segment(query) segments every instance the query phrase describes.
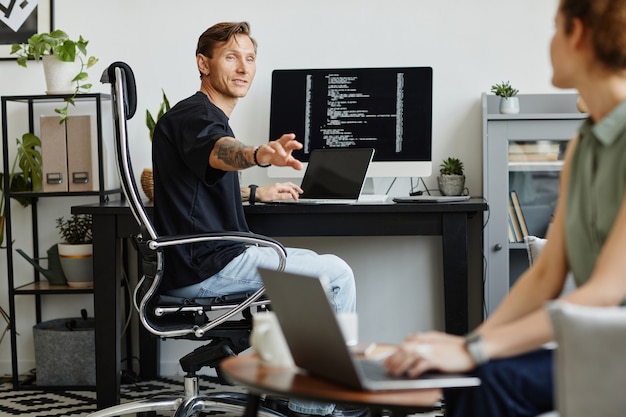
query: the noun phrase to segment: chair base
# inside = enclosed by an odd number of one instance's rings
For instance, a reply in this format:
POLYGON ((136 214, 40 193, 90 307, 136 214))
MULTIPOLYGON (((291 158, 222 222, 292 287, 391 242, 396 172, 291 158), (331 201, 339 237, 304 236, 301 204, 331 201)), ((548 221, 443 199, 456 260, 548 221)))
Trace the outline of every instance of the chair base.
POLYGON ((246 399, 238 398, 225 398, 224 394, 219 394, 215 396, 209 395, 201 395, 188 398, 182 397, 165 397, 135 401, 129 403, 121 404, 91 413, 86 417, 113 417, 136 413, 141 413, 161 411, 167 411, 174 412, 173 417, 187 417, 200 415, 198 413, 208 413, 212 411, 220 411, 238 415, 269 417, 285 417, 284 415, 274 410, 258 406, 259 402, 259 398, 255 396, 246 399))
POLYGON ((91 413, 86 417, 113 417, 136 413, 143 413, 159 411, 172 411, 174 417, 186 417, 197 416, 201 413, 208 413, 212 411, 219 411, 248 416, 275 417, 286 417, 282 413, 260 405, 261 401, 259 395, 223 392, 204 395, 199 395, 198 377, 195 375, 185 376, 184 389, 185 393, 181 396, 165 397, 157 397, 152 399, 140 400, 113 406, 91 413))

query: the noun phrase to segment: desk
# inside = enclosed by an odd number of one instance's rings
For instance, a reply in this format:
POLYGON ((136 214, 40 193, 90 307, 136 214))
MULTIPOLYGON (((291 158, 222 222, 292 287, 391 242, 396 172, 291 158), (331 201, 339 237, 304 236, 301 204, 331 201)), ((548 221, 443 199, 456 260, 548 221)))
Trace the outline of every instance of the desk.
POLYGON ((361 407, 369 407, 374 416, 380 415, 383 410, 403 411, 403 414, 413 414, 419 411, 428 411, 433 409, 441 398, 441 391, 437 389, 409 390, 376 392, 353 390, 326 380, 305 374, 294 369, 263 366, 256 355, 242 355, 228 358, 221 362, 221 368, 225 375, 234 382, 245 387, 250 393, 251 397, 246 410, 245 417, 255 417, 259 401, 258 395, 267 394, 283 397, 294 397, 307 400, 353 405, 361 407))
MULTIPOLYGON (((446 331, 462 335, 468 331, 468 218, 487 209, 487 205, 482 199, 474 198, 466 202, 446 203, 337 205, 264 205, 246 206, 245 211, 250 228, 255 232, 275 237, 304 236, 375 236, 442 235, 445 324, 446 331)), ((128 238, 139 230, 126 203, 116 201, 71 207, 72 214, 89 214, 93 216, 94 306, 95 316, 97 400, 98 409, 119 403, 119 395, 121 366, 121 343, 120 294, 122 247, 121 238, 128 238)), ((149 378, 149 370, 159 371, 153 367, 158 362, 157 351, 149 348, 140 352, 142 375, 149 378)))

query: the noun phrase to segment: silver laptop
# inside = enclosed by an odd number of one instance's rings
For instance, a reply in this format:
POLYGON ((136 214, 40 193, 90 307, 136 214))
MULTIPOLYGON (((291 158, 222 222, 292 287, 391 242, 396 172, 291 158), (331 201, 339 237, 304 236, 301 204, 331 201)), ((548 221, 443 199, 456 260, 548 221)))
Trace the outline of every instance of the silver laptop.
POLYGON ((417 195, 415 196, 410 196, 394 197, 392 201, 399 203, 412 203, 431 202, 442 203, 449 202, 453 202, 468 201, 471 197, 468 195, 454 196, 434 195, 417 195))
POLYGON ((381 360, 360 359, 353 356, 345 341, 334 312, 325 293, 322 279, 290 273, 276 271, 259 268, 268 295, 272 302, 272 309, 278 318, 296 365, 312 374, 356 389, 373 391, 475 386, 481 384, 478 378, 462 374, 426 373, 414 378, 388 376, 381 360))
POLYGON ((303 191, 298 201, 292 200, 275 201, 277 202, 296 204, 353 204, 357 202, 363 189, 368 169, 374 154, 374 149, 366 148, 332 148, 330 149, 317 149, 312 152, 301 184, 303 191))

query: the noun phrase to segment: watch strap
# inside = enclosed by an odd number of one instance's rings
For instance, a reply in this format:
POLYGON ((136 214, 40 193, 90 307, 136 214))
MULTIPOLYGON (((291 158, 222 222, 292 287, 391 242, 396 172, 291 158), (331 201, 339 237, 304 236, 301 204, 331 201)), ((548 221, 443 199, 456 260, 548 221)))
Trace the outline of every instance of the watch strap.
POLYGON ((482 336, 477 333, 473 332, 465 336, 465 346, 470 356, 476 365, 479 366, 489 361, 489 358, 485 350, 484 343, 482 336))
POLYGON ((256 190, 258 187, 257 185, 253 184, 252 184, 248 186, 250 190, 249 197, 248 201, 250 205, 255 205, 256 201, 256 190))

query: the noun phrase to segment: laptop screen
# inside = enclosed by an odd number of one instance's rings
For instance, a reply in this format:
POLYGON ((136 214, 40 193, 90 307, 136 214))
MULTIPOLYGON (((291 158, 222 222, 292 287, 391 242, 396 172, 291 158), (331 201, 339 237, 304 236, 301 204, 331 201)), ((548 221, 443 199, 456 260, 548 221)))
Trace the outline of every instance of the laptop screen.
POLYGON ((374 151, 373 149, 319 149, 312 152, 301 187, 304 191, 303 198, 314 199, 357 199, 361 192, 374 151))

